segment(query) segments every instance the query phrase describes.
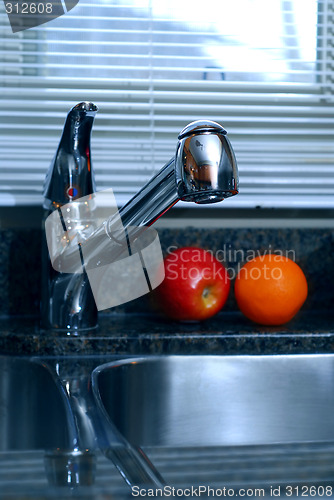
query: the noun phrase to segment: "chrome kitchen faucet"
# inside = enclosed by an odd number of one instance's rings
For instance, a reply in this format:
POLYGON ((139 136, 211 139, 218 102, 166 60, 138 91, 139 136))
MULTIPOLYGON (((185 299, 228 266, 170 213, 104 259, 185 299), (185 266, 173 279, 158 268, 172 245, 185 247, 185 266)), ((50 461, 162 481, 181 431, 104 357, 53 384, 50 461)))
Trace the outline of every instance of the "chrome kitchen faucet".
POLYGON ((209 120, 200 120, 189 124, 179 133, 176 153, 166 164, 128 203, 108 217, 93 224, 89 219, 92 214, 86 210, 87 202, 79 203, 95 193, 95 187, 90 155, 90 135, 97 108, 93 103, 83 102, 73 107, 68 114, 59 146, 46 178, 44 194, 45 221, 53 212, 59 219, 59 227, 63 229, 54 239, 66 254, 67 270, 62 272, 62 259, 58 257, 58 267, 52 262, 45 247, 42 292, 42 327, 49 329, 59 329, 73 331, 95 328, 97 324, 97 311, 86 271, 87 265, 91 268, 100 264, 100 255, 112 254, 113 258, 122 251, 123 244, 120 237, 120 223, 123 230, 128 230, 126 241, 135 240, 143 231, 180 200, 204 204, 215 203, 238 193, 238 171, 234 153, 225 129, 217 123, 209 120), (71 207, 69 219, 61 208, 66 205, 71 207))

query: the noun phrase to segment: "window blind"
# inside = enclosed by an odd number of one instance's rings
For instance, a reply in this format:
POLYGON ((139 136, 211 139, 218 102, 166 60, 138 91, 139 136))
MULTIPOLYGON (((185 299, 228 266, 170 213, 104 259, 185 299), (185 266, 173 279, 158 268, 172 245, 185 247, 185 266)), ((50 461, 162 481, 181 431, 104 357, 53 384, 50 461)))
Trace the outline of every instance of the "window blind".
POLYGON ((92 157, 98 190, 113 188, 119 205, 123 204, 157 171, 174 155, 179 131, 192 120, 207 118, 221 123, 227 130, 237 157, 240 177, 240 194, 228 201, 230 207, 334 207, 334 133, 333 2, 329 0, 236 0, 226 3, 216 0, 206 0, 205 5, 186 0, 182 2, 153 0, 80 0, 78 5, 65 15, 39 27, 13 34, 4 7, 0 12, 0 97, 0 205, 29 205, 41 203, 44 177, 58 144, 66 114, 71 107, 82 100, 93 101, 99 108, 92 134, 92 157))

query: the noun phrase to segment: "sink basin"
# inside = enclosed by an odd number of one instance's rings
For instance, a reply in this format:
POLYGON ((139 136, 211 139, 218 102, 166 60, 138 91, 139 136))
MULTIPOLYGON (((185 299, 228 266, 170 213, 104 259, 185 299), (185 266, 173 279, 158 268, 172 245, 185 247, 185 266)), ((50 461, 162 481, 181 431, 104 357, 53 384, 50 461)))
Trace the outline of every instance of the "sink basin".
POLYGON ((22 358, 0 356, 0 451, 49 449, 64 448, 68 447, 68 430, 64 400, 59 389, 49 371, 40 364, 22 358))
POLYGON ((334 355, 223 356, 194 356, 150 356, 113 362, 98 367, 93 374, 93 389, 98 402, 107 416, 121 433, 131 444, 143 448, 168 484, 231 484, 264 485, 285 484, 332 484, 334 477, 334 355))
MULTIPOLYGON (((58 380, 44 362, 0 355, 0 454, 4 463, 25 459, 26 477, 30 479, 33 464, 39 464, 38 484, 55 486, 72 485, 92 486, 96 474, 96 484, 108 488, 121 488, 125 487, 113 464, 104 462, 96 449, 78 455, 70 450, 73 443, 73 423, 79 425, 81 438, 95 421, 85 420, 86 411, 92 411, 97 418, 97 427, 93 430, 109 450, 109 444, 113 451, 112 459, 120 460, 128 484, 138 484, 130 478, 143 477, 129 471, 137 462, 133 461, 133 449, 142 448, 167 484, 177 485, 204 484, 220 486, 300 484, 325 485, 334 483, 334 355, 225 356, 151 356, 113 360, 94 368, 102 361, 98 358, 83 364, 83 378, 72 378, 69 400, 58 380), (92 384, 87 383, 92 372, 92 384), (92 387, 92 396, 86 389, 92 387), (30 455, 33 449, 39 455, 30 455)), ((7 483, 7 471, 4 467, 2 486, 7 483)))
POLYGON ((97 379, 99 397, 108 414, 119 430, 130 442, 139 446, 179 446, 240 445, 334 440, 334 355, 281 355, 277 356, 178 356, 150 357, 115 362, 100 368, 97 379))

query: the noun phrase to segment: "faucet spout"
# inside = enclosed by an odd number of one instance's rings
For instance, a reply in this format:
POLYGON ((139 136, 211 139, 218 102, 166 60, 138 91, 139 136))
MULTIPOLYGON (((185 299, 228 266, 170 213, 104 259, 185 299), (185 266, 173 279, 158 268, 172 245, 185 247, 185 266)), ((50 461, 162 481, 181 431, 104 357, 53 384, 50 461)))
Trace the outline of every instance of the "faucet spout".
POLYGON ((179 196, 181 200, 204 204, 219 202, 238 193, 238 174, 237 165, 233 149, 226 135, 226 130, 216 122, 202 120, 190 124, 180 132, 176 156, 176 181, 179 196))
POLYGON ((133 241, 142 234, 146 227, 151 225, 179 201, 192 202, 199 204, 210 204, 221 201, 238 193, 238 169, 233 149, 226 135, 226 130, 216 122, 206 120, 192 122, 179 133, 176 154, 164 166, 134 197, 115 214, 105 221, 84 243, 84 255, 86 267, 97 267, 104 256, 108 255, 112 260, 117 260, 128 240, 123 237, 118 238, 121 220, 122 234, 127 230, 128 238, 133 241))
MULTIPOLYGON (((238 193, 238 173, 236 160, 231 144, 226 136, 227 132, 222 126, 215 122, 207 120, 191 122, 180 132, 175 156, 119 211, 124 227, 130 226, 150 226, 161 216, 180 200, 200 204, 205 204, 218 202, 238 193)), ((106 225, 107 234, 112 226, 112 219, 106 225)))

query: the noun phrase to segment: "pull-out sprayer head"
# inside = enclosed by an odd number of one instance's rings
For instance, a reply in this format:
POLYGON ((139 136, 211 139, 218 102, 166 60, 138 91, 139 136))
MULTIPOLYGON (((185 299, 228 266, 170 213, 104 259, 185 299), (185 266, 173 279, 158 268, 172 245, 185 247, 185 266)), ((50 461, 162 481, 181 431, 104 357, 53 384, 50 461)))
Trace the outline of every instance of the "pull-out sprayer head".
POLYGON ((180 132, 175 161, 175 171, 178 195, 181 200, 203 204, 219 202, 238 193, 238 173, 236 161, 232 147, 226 136, 227 132, 222 126, 215 122, 207 120, 192 122, 180 132))

